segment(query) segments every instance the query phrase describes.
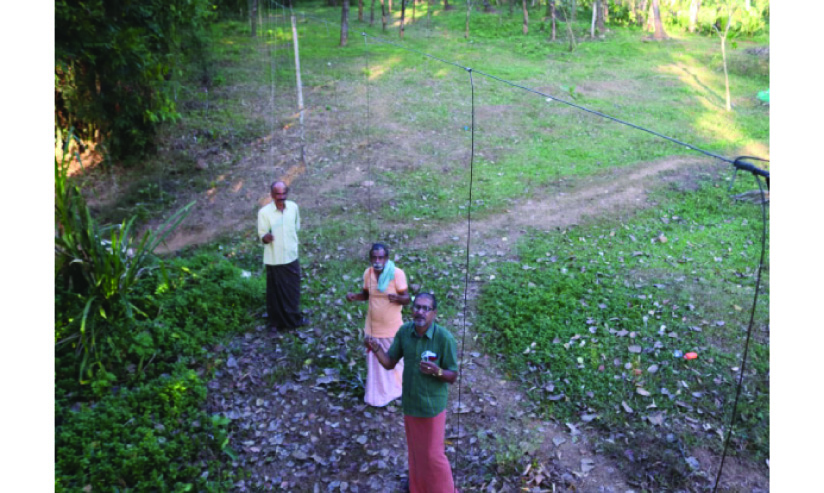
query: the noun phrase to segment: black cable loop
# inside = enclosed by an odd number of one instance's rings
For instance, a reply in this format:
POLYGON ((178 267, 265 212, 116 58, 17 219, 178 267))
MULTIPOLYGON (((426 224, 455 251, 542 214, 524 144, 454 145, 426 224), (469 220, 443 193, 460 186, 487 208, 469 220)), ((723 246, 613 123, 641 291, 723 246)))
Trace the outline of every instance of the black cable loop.
POLYGON ((720 464, 717 473, 713 493, 717 492, 720 479, 728 449, 732 431, 736 420, 737 408, 745 374, 745 368, 750 342, 761 281, 761 275, 763 267, 766 247, 766 208, 764 191, 759 178, 756 174, 754 177, 758 185, 761 196, 762 222, 762 233, 761 252, 756 281, 754 297, 747 333, 738 382, 729 427, 725 441, 720 464))

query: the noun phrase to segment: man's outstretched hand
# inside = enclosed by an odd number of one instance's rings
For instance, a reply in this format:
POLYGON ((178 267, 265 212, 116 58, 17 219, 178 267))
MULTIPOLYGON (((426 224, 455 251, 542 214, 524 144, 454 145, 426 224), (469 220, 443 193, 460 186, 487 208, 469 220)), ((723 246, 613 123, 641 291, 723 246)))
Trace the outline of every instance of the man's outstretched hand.
POLYGON ((366 348, 376 353, 381 349, 379 344, 378 343, 374 338, 367 336, 364 340, 364 344, 366 348))

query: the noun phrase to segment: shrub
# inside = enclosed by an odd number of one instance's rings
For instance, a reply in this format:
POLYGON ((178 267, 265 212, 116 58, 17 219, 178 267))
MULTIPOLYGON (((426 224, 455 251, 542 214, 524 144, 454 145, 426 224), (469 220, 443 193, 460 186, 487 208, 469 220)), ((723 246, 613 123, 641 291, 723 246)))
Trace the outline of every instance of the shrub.
POLYGON ((197 461, 220 453, 226 442, 226 420, 210 418, 202 409, 207 391, 205 385, 193 371, 180 368, 172 376, 167 375, 132 389, 125 389, 107 396, 92 406, 83 405, 78 411, 63 411, 62 418, 66 421, 56 428, 56 491, 78 491, 90 484, 95 492, 104 489, 119 491, 202 491, 215 487, 202 476, 202 468, 197 461))
MULTIPOLYGON (((147 231, 139 241, 133 232, 134 217, 118 225, 101 226, 94 220, 78 187, 68 183, 66 163, 55 160, 55 283, 62 296, 57 296, 58 301, 70 302, 74 300, 81 309, 75 313, 58 315, 54 336, 58 345, 71 344, 80 359, 79 372, 82 381, 84 371, 93 363, 104 369, 102 352, 107 350, 118 351, 116 340, 109 331, 116 326, 111 323, 96 323, 100 319, 106 322, 118 321, 122 318, 133 321, 136 313, 143 313, 132 300, 131 291, 139 278, 154 262, 153 251, 186 216, 194 202, 177 211, 156 231, 147 231)), ((61 306, 57 307, 71 310, 70 305, 61 306)))

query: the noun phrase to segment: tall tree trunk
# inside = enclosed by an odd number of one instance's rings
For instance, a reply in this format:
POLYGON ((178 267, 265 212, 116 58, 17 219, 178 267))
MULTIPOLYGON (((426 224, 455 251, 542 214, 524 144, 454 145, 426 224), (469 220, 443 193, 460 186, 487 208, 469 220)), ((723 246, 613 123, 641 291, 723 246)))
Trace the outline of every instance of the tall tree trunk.
POLYGON ((340 38, 340 46, 346 46, 348 39, 348 26, 349 4, 349 0, 343 0, 342 5, 341 27, 340 38))
POLYGON ((603 37, 606 33, 605 22, 606 4, 607 0, 597 0, 596 5, 598 6, 597 10, 596 23, 595 27, 599 35, 603 37))
POLYGON ((729 86, 729 81, 726 56, 725 43, 730 27, 734 11, 731 1, 728 5, 729 8, 726 26, 723 34, 723 36, 718 28, 718 23, 716 22, 713 27, 719 35, 721 39, 722 58, 725 77, 726 105, 726 110, 731 112, 731 102, 729 86))
POLYGON ((380 1, 382 17, 382 31, 385 32, 386 30, 387 22, 386 11, 385 7, 384 0, 378 0, 380 1))
POLYGON ((404 35, 405 25, 404 27, 405 15, 405 8, 406 0, 401 0, 401 11, 400 26, 399 30, 400 34, 400 38, 403 39, 404 35))
POLYGON ((392 8, 392 0, 387 0, 388 2, 388 12, 391 16, 392 8))
POLYGON ((528 13, 526 0, 522 0, 523 14, 523 33, 524 35, 528 34, 528 13))
POLYGON ((595 31, 597 14, 598 10, 597 5, 597 0, 594 0, 592 6, 591 29, 590 34, 592 39, 593 38, 595 37, 595 31))
POLYGON ((469 35, 470 14, 471 12, 471 0, 467 0, 467 6, 465 24, 465 39, 468 39, 469 35))
POLYGON ((551 40, 554 41, 556 40, 556 11, 555 0, 547 0, 547 13, 546 11, 547 16, 550 20, 551 24, 551 40))
POLYGON ((258 4, 258 0, 249 0, 249 13, 251 28, 251 36, 256 38, 257 34, 257 22, 258 4))
POLYGON ((363 22, 364 18, 363 17, 363 9, 364 5, 363 4, 363 0, 358 0, 358 20, 359 22, 363 22))
POLYGON ((370 10, 370 21, 369 23, 371 27, 374 23, 374 12, 375 0, 372 0, 370 10))
POLYGON ((667 35, 664 29, 661 18, 660 11, 660 5, 659 7, 660 0, 652 0, 652 6, 653 10, 654 22, 655 31, 653 37, 654 39, 659 40, 667 38, 667 35))
POLYGON ((565 10, 563 2, 559 5, 564 15, 565 23, 566 30, 569 43, 568 51, 573 52, 576 46, 574 34, 571 27, 571 15, 565 10))
POLYGON ((690 6, 690 13, 689 30, 692 34, 695 32, 697 24, 697 16, 700 8, 701 0, 692 0, 690 6))

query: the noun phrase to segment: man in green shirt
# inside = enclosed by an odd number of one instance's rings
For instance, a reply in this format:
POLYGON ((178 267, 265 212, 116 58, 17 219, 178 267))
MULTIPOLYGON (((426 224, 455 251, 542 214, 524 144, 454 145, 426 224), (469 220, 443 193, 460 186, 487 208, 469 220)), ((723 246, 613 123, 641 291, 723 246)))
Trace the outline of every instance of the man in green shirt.
POLYGON ((388 370, 393 369, 400 359, 404 359, 402 403, 409 459, 409 487, 411 492, 453 493, 455 489, 450 465, 446 456, 444 442, 448 384, 454 383, 458 376, 456 344, 453 335, 445 328, 435 323, 437 304, 435 296, 430 293, 422 293, 415 297, 412 308, 414 322, 407 322, 400 327, 389 350, 385 352, 377 342, 368 336, 365 341, 366 347, 372 350, 381 365, 388 370))

